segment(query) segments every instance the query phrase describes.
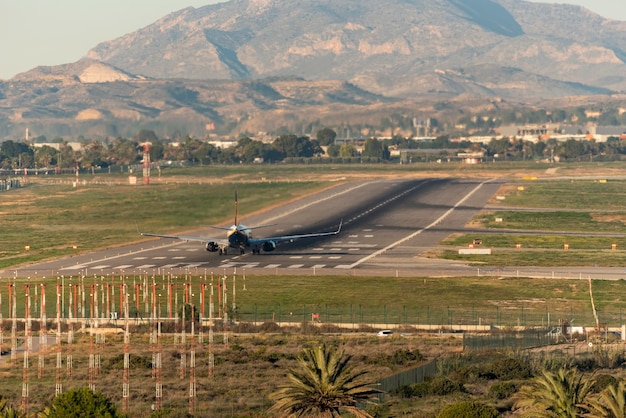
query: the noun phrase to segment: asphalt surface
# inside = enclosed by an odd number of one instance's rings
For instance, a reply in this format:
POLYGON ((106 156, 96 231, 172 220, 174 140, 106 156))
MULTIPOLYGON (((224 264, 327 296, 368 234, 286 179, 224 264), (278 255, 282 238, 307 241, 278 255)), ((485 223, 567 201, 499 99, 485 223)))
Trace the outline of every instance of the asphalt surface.
MULTIPOLYGON (((343 219, 342 233, 335 236, 307 239, 282 244, 273 252, 220 255, 206 251, 202 243, 165 239, 149 239, 139 243, 13 269, 0 271, 0 277, 51 277, 85 275, 140 275, 225 274, 235 271, 254 274, 361 275, 394 276, 508 276, 574 278, 594 277, 616 279, 626 276, 624 268, 480 268, 468 266, 461 262, 431 259, 422 256, 451 233, 469 231, 464 227, 498 190, 504 181, 472 179, 387 179, 343 184, 254 216, 241 219, 241 223, 248 226, 273 224, 253 231, 255 238, 301 233, 334 231, 343 219)), ((184 235, 214 238, 223 237, 224 231, 208 228, 184 235)))

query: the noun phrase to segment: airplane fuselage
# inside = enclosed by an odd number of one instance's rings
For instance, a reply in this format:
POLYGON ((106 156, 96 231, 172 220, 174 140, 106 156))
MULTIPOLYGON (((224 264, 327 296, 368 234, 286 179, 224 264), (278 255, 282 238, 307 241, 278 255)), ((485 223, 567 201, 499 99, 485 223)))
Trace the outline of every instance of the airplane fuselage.
POLYGON ((251 230, 243 225, 232 225, 228 232, 227 236, 229 247, 241 250, 243 251, 246 247, 249 247, 249 241, 251 237, 251 230))

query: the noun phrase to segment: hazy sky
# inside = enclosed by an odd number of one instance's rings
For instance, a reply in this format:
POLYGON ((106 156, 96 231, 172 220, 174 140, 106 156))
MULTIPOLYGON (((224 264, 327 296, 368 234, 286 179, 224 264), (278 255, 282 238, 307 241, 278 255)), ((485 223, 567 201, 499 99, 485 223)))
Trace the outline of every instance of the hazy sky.
POLYGON ((85 56, 87 52, 101 42, 113 39, 147 26, 167 14, 190 6, 197 7, 220 2, 225 0, 0 0, 0 79, 8 79, 21 72, 27 71, 39 65, 55 65, 74 62, 85 56))
MULTIPOLYGON (((100 42, 113 39, 146 26, 169 13, 190 6, 196 7, 220 2, 225 0, 0 0, 0 79, 8 79, 21 72, 29 70, 39 65, 57 65, 77 61, 100 42)), ((543 0, 541 2, 579 4, 606 17, 626 21, 626 0, 543 0)))

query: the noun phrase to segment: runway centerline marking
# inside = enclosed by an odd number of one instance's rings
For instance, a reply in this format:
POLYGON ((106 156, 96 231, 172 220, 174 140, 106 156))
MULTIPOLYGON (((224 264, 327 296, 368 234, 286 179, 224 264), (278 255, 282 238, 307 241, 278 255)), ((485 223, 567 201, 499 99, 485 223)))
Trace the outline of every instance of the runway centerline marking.
POLYGON ((376 257, 393 248, 413 238, 443 221, 447 216, 460 206, 476 192, 486 183, 492 180, 486 180, 479 184, 472 190, 441 216, 427 226, 381 249, 363 258, 346 267, 352 269, 369 260, 376 257))

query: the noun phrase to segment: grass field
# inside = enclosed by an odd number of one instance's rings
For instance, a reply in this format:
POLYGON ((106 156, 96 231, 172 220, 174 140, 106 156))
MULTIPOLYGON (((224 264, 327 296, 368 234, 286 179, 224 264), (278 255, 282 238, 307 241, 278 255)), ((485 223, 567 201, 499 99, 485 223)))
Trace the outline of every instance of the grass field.
MULTIPOLYGON (((491 325, 501 327, 524 326, 546 326, 550 316, 553 321, 576 319, 577 324, 594 325, 587 280, 562 280, 511 278, 503 279, 469 277, 463 278, 398 278, 311 276, 240 276, 227 276, 224 309, 233 320, 258 323, 269 322, 298 324, 311 321, 313 314, 317 314, 321 323, 343 323, 357 329, 362 326, 435 325, 491 325)), ((173 317, 180 309, 186 298, 208 317, 210 302, 214 307, 213 317, 219 316, 221 294, 218 290, 219 277, 106 277, 73 277, 21 280, 15 281, 16 317, 23 317, 26 309, 25 286, 29 285, 31 317, 40 318, 42 313, 41 284, 45 284, 46 318, 55 319, 57 314, 57 288, 60 293, 59 307, 61 318, 90 318, 91 314, 98 318, 108 318, 107 312, 120 311, 120 284, 125 282, 131 318, 149 318, 154 308, 163 317, 173 317)), ((622 326, 622 312, 626 315, 626 302, 621 298, 626 289, 626 281, 611 281, 593 280, 594 298, 603 323, 615 327, 622 326)), ((0 288, 0 312, 3 318, 10 318, 11 302, 8 285, 0 288)))
POLYGON ((461 255, 451 250, 435 250, 430 253, 434 256, 492 266, 589 266, 620 267, 626 264, 626 198, 623 192, 626 182, 619 180, 568 179, 549 181, 516 181, 504 186, 497 195, 504 200, 494 198, 490 203, 494 206, 505 206, 506 210, 485 210, 475 217, 471 224, 475 227, 491 229, 491 233, 479 234, 453 234, 441 243, 445 246, 467 247, 476 238, 482 239, 482 246, 493 249, 492 255, 461 255), (536 231, 532 234, 514 233, 515 230, 536 231), (506 234, 496 232, 501 229, 514 230, 506 234), (541 234, 542 230, 551 234, 541 234), (569 251, 563 250, 567 244, 569 251), (527 208, 522 211, 515 208, 527 208))
POLYGON ((570 210, 580 210, 605 212, 610 211, 624 212, 626 207, 626 195, 623 191, 626 185, 626 181, 613 179, 602 181, 596 179, 580 178, 570 179, 528 181, 516 180, 511 182, 501 193, 506 199, 498 203, 507 206, 530 208, 556 208, 570 210))
POLYGON ((35 184, 3 195, 4 199, 0 203, 0 214, 2 221, 2 234, 0 238, 0 268, 56 257, 69 255, 75 252, 107 247, 139 240, 136 223, 144 230, 167 233, 232 221, 234 194, 237 187, 242 217, 257 210, 304 195, 322 187, 322 182, 276 182, 209 184, 204 185, 172 182, 142 187, 115 184, 111 185, 93 184, 75 189, 67 185, 47 185, 35 184))

